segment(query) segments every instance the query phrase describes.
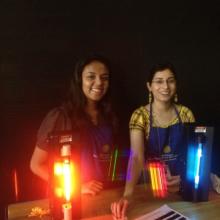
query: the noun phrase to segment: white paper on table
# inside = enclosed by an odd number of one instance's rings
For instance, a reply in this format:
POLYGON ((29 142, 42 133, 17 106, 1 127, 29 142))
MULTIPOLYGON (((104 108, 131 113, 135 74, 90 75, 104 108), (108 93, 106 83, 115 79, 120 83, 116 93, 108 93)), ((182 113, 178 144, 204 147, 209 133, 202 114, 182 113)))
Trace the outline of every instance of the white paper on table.
POLYGON ((141 217, 134 219, 137 220, 166 220, 170 219, 175 220, 190 220, 189 218, 176 211, 173 209, 171 209, 168 205, 164 205, 159 208, 151 212, 141 216, 141 217))

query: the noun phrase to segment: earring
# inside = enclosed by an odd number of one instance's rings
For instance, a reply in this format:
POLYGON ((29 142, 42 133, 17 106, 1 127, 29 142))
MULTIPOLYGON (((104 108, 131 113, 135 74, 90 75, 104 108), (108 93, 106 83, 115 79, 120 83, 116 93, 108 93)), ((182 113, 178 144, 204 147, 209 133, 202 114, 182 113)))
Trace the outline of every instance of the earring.
POLYGON ((178 101, 178 99, 177 92, 174 96, 174 102, 177 103, 178 101))
POLYGON ((152 95, 150 91, 149 93, 149 96, 148 99, 150 105, 152 102, 152 95))

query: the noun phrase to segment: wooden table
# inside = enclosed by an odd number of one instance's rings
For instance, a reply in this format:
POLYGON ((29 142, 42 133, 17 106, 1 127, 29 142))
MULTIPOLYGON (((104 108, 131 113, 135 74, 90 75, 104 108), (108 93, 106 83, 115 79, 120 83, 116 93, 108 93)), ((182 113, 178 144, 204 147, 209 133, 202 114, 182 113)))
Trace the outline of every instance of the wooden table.
MULTIPOLYGON (((172 208, 193 220, 220 220, 220 195, 210 190, 209 198, 209 202, 201 202, 195 203, 182 201, 182 198, 178 194, 173 192, 170 190, 168 197, 165 199, 157 199, 153 198, 152 194, 149 188, 143 185, 140 185, 136 187, 133 198, 128 211, 128 219, 133 219, 154 210, 154 209, 158 208, 164 204, 166 204, 172 208)), ((82 196, 82 215, 83 219, 98 220, 108 220, 112 219, 110 210, 110 206, 111 202, 118 200, 122 194, 124 188, 119 188, 111 190, 106 190, 102 192, 96 196, 82 196)), ((8 205, 8 220, 40 220, 39 217, 27 217, 33 207, 40 207, 48 210, 48 199, 27 202, 8 205)), ((41 220, 49 220, 52 219, 48 216, 44 216, 41 220)))

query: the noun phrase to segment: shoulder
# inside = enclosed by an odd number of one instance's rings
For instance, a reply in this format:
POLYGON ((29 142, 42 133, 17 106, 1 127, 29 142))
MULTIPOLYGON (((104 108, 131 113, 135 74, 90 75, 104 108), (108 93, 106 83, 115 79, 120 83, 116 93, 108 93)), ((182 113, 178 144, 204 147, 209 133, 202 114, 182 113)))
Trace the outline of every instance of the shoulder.
POLYGON ((58 119, 63 118, 63 120, 66 116, 65 110, 61 107, 56 107, 49 111, 43 120, 42 124, 46 123, 47 124, 55 124, 58 119))
POLYGON ((143 115, 143 116, 151 114, 149 112, 148 105, 145 106, 141 106, 133 111, 132 116, 135 115, 143 115))
POLYGON ((182 122, 186 123, 191 122, 195 122, 195 118, 193 112, 187 107, 183 105, 179 105, 181 104, 177 105, 176 106, 178 111, 181 119, 182 121, 182 122))
POLYGON ((38 131, 37 136, 37 146, 40 148, 45 149, 49 148, 47 146, 47 139, 49 134, 56 131, 70 130, 71 128, 71 120, 67 118, 67 115, 62 107, 57 107, 49 111, 43 120, 38 131))
POLYGON ((149 118, 149 116, 150 114, 148 109, 147 106, 142 106, 140 107, 135 110, 134 111, 131 116, 131 120, 139 119, 140 118, 145 119, 149 118))
POLYGON ((66 112, 63 107, 56 107, 49 111, 43 120, 40 127, 39 131, 41 134, 41 130, 44 133, 51 132, 55 130, 64 130, 65 128, 65 124, 66 124, 70 121, 68 117, 66 112))
POLYGON ((147 106, 142 106, 138 108, 132 113, 129 124, 129 128, 132 129, 138 128, 141 129, 145 128, 147 123, 149 122, 149 116, 150 114, 147 106))

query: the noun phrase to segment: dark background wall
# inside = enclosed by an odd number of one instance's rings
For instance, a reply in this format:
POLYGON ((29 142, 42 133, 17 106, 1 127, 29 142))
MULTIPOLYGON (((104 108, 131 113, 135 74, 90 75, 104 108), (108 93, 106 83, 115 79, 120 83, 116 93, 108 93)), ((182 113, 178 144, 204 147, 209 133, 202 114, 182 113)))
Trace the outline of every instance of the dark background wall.
POLYGON ((152 64, 167 60, 172 62, 176 67, 180 79, 179 92, 179 98, 181 103, 190 107, 193 111, 198 121, 205 124, 219 125, 220 121, 219 113, 220 105, 218 98, 220 91, 219 85, 220 55, 220 9, 218 1, 140 1, 123 0, 119 1, 103 1, 99 0, 87 1, 74 1, 68 4, 61 1, 36 1, 5 1, 0 8, 1 27, 0 32, 1 59, 0 70, 1 121, 0 176, 0 190, 4 204, 13 200, 11 189, 11 171, 16 167, 19 174, 19 182, 22 193, 20 195, 21 201, 43 196, 44 193, 39 186, 43 184, 40 180, 32 175, 29 170, 29 160, 35 144, 36 133, 41 121, 49 109, 59 104, 67 87, 76 59, 87 52, 95 51, 107 56, 114 65, 114 95, 117 99, 119 109, 124 112, 124 123, 127 123, 128 117, 135 108, 146 103, 147 99, 147 92, 145 86, 147 71, 152 64))

